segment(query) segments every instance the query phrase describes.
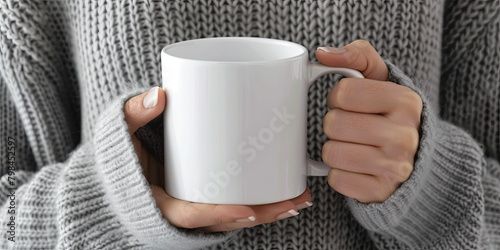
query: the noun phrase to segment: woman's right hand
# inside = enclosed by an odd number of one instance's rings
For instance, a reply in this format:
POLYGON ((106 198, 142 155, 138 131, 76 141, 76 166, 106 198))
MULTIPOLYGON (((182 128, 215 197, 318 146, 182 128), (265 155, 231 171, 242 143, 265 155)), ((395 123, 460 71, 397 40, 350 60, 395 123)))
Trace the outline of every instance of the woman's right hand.
POLYGON ((170 196, 166 193, 162 187, 162 176, 158 174, 158 170, 163 167, 158 161, 141 146, 141 142, 134 134, 137 129, 145 125, 163 112, 166 101, 166 97, 165 92, 160 88, 156 87, 147 92, 131 98, 124 105, 125 118, 129 127, 129 131, 146 178, 151 185, 152 191, 158 207, 162 211, 163 217, 176 227, 193 229, 198 228, 208 232, 227 231, 248 227, 252 227, 264 223, 269 223, 296 215, 298 210, 308 207, 312 205, 309 189, 299 196, 293 199, 272 204, 247 206, 243 205, 223 205, 195 203, 177 199, 170 196))

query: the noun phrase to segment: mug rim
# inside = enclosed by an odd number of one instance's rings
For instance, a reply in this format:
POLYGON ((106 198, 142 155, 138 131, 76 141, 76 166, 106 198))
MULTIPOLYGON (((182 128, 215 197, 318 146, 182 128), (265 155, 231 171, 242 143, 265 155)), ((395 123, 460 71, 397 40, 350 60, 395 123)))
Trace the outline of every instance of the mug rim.
POLYGON ((187 40, 170 44, 166 46, 161 50, 161 54, 175 59, 177 60, 194 63, 201 63, 234 64, 251 64, 274 63, 284 61, 288 61, 296 59, 301 57, 309 51, 306 48, 300 44, 289 41, 270 38, 254 37, 212 37, 208 38, 203 38, 187 40), (265 42, 269 44, 279 44, 292 46, 302 51, 298 55, 277 59, 263 60, 241 61, 223 61, 207 60, 191 59, 177 56, 167 53, 168 50, 176 47, 186 45, 195 41, 201 41, 204 40, 252 40, 256 41, 265 42))

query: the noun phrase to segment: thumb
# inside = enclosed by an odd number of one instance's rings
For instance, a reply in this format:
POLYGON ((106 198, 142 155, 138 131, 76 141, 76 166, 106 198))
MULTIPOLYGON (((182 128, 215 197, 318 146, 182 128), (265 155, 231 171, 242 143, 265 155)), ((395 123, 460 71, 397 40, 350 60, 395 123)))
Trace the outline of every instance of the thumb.
POLYGON ((162 113, 165 107, 165 101, 166 97, 165 92, 160 87, 154 87, 150 90, 142 94, 133 97, 126 102, 124 106, 125 119, 129 127, 129 131, 131 135, 135 133, 139 128, 145 125, 162 113))
POLYGON ((341 48, 327 47, 320 47, 316 50, 315 55, 319 62, 325 65, 335 67, 345 67, 354 69, 360 71, 365 78, 383 81, 388 81, 388 70, 386 65, 378 53, 368 41, 362 40, 357 40, 341 48))

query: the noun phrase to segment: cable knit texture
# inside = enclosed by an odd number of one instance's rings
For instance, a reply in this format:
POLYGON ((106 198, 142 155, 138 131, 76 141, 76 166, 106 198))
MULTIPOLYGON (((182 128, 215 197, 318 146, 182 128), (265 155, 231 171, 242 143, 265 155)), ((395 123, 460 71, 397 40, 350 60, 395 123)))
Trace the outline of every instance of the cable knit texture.
MULTIPOLYGON (((500 1, 444 0, 401 1, 397 0, 307 0, 297 1, 275 0, 116 1, 52 0, 6 0, 0 2, 0 188, 0 249, 351 249, 500 249, 500 34, 500 1), (308 181, 314 205, 293 218, 227 233, 212 233, 176 228, 163 219, 144 177, 128 133, 122 108, 125 100, 161 83, 160 50, 168 44, 191 39, 222 36, 242 36, 275 38, 302 44, 309 50, 310 60, 315 60, 314 51, 319 46, 343 46, 357 39, 367 39, 383 57, 390 71, 390 80, 413 89, 424 101, 420 143, 412 176, 384 203, 364 204, 336 193, 323 177, 310 177, 308 181), (8 240, 11 216, 15 216, 15 242, 8 240), (13 192, 15 196, 15 215, 8 214, 13 192), (9 140, 15 140, 15 146, 9 145, 9 140)), ((309 90, 308 113, 308 155, 320 161, 322 145, 327 139, 322 130, 323 118, 327 111, 326 96, 339 79, 338 74, 319 77, 309 90)), ((162 161, 163 143, 162 119, 156 119, 136 132, 146 147, 162 161)))

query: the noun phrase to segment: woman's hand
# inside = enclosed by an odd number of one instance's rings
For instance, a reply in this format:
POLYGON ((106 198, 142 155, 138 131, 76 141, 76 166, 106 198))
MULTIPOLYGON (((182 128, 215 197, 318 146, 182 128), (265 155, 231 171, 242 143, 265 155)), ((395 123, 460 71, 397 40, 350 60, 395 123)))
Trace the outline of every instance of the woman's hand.
POLYGON ((199 228, 207 232, 226 231, 255 226, 264 223, 269 223, 296 215, 298 210, 312 205, 311 201, 311 197, 308 189, 301 195, 291 200, 271 204, 251 206, 237 205, 219 205, 195 203, 176 199, 168 195, 163 189, 163 180, 162 175, 157 173, 163 166, 142 147, 140 141, 134 134, 137 129, 145 125, 163 112, 166 102, 166 96, 164 91, 160 88, 153 88, 152 90, 129 99, 124 106, 125 118, 128 125, 130 134, 146 178, 151 185, 155 200, 165 219, 175 226, 189 229, 199 228))
POLYGON ((365 203, 382 202, 389 198, 402 183, 408 179, 413 170, 414 157, 419 144, 419 127, 423 104, 419 95, 407 87, 388 81, 388 69, 380 56, 368 41, 358 40, 342 48, 335 48, 323 47, 316 50, 316 57, 322 64, 330 66, 351 68, 360 71, 367 79, 344 78, 331 90, 327 98, 329 110, 324 119, 324 132, 330 140, 323 145, 322 158, 325 163, 331 167, 328 177, 329 185, 339 193, 365 203))

